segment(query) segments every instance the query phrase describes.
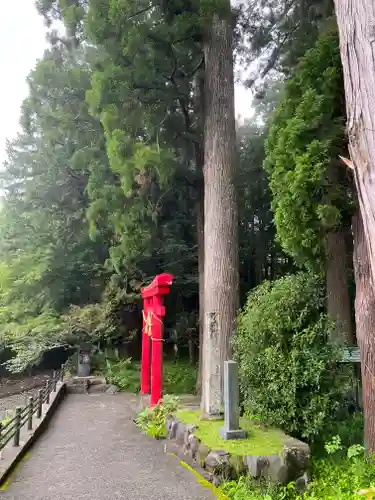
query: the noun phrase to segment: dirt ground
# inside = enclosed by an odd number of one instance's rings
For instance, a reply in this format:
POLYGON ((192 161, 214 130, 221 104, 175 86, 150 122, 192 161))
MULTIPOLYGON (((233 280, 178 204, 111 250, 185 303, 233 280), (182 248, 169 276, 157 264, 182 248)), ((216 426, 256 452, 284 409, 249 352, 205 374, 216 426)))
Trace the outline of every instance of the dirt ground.
POLYGON ((12 410, 19 406, 23 406, 25 403, 27 398, 37 393, 38 389, 42 388, 46 380, 50 373, 45 373, 32 376, 25 376, 17 378, 16 377, 10 378, 4 378, 0 379, 0 421, 7 411, 12 410))

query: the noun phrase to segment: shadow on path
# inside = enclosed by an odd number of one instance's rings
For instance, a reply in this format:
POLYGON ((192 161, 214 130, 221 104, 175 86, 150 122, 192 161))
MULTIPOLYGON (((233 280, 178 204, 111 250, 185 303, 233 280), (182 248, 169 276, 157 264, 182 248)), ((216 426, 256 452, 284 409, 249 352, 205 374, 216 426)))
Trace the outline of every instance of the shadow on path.
POLYGON ((56 413, 48 428, 10 478, 7 486, 0 493, 1 500, 179 500, 212 500, 215 496, 207 489, 202 487, 191 473, 180 465, 177 459, 165 453, 162 444, 140 434, 132 421, 134 413, 131 409, 132 395, 109 395, 105 394, 77 395, 72 394, 68 396, 56 413))

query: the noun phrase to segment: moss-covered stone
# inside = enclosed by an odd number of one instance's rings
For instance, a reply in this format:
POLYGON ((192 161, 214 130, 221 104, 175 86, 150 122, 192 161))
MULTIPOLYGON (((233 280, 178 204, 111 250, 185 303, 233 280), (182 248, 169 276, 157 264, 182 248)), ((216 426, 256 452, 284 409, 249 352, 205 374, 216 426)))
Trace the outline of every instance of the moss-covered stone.
POLYGON ((233 455, 243 456, 250 455, 268 455, 281 453, 283 449, 284 433, 278 430, 264 428, 250 420, 245 419, 241 419, 241 427, 249 433, 247 439, 231 440, 224 440, 220 435, 220 429, 225 424, 223 420, 208 421, 200 419, 200 412, 191 410, 181 410, 176 413, 176 418, 185 424, 192 424, 196 426, 194 433, 203 443, 211 449, 219 449, 224 450, 233 455))
POLYGON ((234 479, 245 472, 256 478, 263 478, 274 483, 284 483, 301 478, 305 473, 309 464, 310 450, 308 445, 286 435, 280 430, 268 428, 254 421, 241 419, 241 427, 248 431, 248 438, 239 440, 224 440, 220 435, 220 428, 224 425, 223 421, 210 421, 201 419, 199 410, 186 409, 178 411, 176 415, 169 417, 166 423, 168 438, 171 442, 178 446, 184 456, 189 456, 194 464, 198 464, 209 472, 210 480, 215 484, 220 484, 223 480, 234 479))

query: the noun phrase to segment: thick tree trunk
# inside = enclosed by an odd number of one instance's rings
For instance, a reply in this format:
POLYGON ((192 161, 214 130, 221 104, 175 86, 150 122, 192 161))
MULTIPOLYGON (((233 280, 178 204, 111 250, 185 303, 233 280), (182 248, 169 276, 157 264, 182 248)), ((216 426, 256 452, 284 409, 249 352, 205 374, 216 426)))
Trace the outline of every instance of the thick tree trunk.
POLYGON ((201 394, 202 386, 203 360, 203 341, 204 319, 204 208, 203 189, 199 190, 203 192, 199 196, 196 209, 197 211, 197 220, 198 254, 198 264, 199 286, 199 362, 196 389, 197 394, 201 394))
POLYGON ((373 289, 375 290, 375 149, 375 2, 371 0, 335 0, 336 15, 339 29, 341 57, 343 66, 348 123, 349 149, 354 168, 359 203, 366 240, 373 289))
POLYGON ((336 321, 335 340, 343 344, 353 344, 353 334, 351 314, 351 307, 349 295, 348 280, 347 257, 347 250, 345 238, 345 233, 343 230, 329 231, 326 237, 326 278, 327 300, 327 308, 328 314, 336 321))
POLYGON ((371 282, 370 265, 370 261, 367 249, 365 234, 361 214, 359 213, 353 220, 354 250, 354 266, 356 286, 355 312, 356 320, 356 330, 358 343, 361 355, 362 387, 363 401, 363 405, 365 417, 365 441, 367 449, 371 454, 375 454, 375 340, 375 296, 371 282))
POLYGON ((204 313, 204 187, 203 176, 204 154, 203 134, 204 124, 204 73, 200 71, 196 74, 195 78, 194 101, 195 113, 197 121, 197 133, 198 139, 195 145, 195 156, 197 183, 197 201, 196 205, 197 223, 198 264, 199 288, 199 362, 196 389, 197 394, 201 394, 202 385, 203 343, 204 313))
POLYGON ((228 19, 220 19, 217 13, 213 15, 211 28, 207 30, 204 45, 206 77, 205 88, 205 124, 204 137, 205 141, 204 172, 204 212, 205 218, 204 231, 205 249, 204 272, 204 309, 205 313, 204 334, 203 385, 202 404, 204 413, 208 415, 216 415, 220 412, 223 365, 223 361, 229 357, 231 336, 234 330, 239 298, 238 253, 238 220, 235 181, 236 140, 235 133, 232 28, 230 20, 230 6, 228 1, 228 19))

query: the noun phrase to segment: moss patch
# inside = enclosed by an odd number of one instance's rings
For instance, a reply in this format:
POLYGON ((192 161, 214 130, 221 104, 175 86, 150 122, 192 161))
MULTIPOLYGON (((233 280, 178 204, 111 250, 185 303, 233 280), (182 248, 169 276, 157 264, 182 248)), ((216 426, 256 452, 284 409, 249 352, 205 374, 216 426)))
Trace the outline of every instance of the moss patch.
POLYGON ((193 433, 210 449, 220 450, 224 450, 232 455, 247 456, 259 456, 276 454, 282 451, 285 435, 281 431, 274 429, 265 429, 250 420, 242 419, 240 421, 241 428, 249 432, 249 438, 238 440, 225 440, 220 437, 220 430, 224 424, 224 420, 212 421, 202 420, 200 417, 200 411, 186 410, 179 410, 176 415, 177 419, 186 424, 193 424, 197 426, 197 430, 193 433))

